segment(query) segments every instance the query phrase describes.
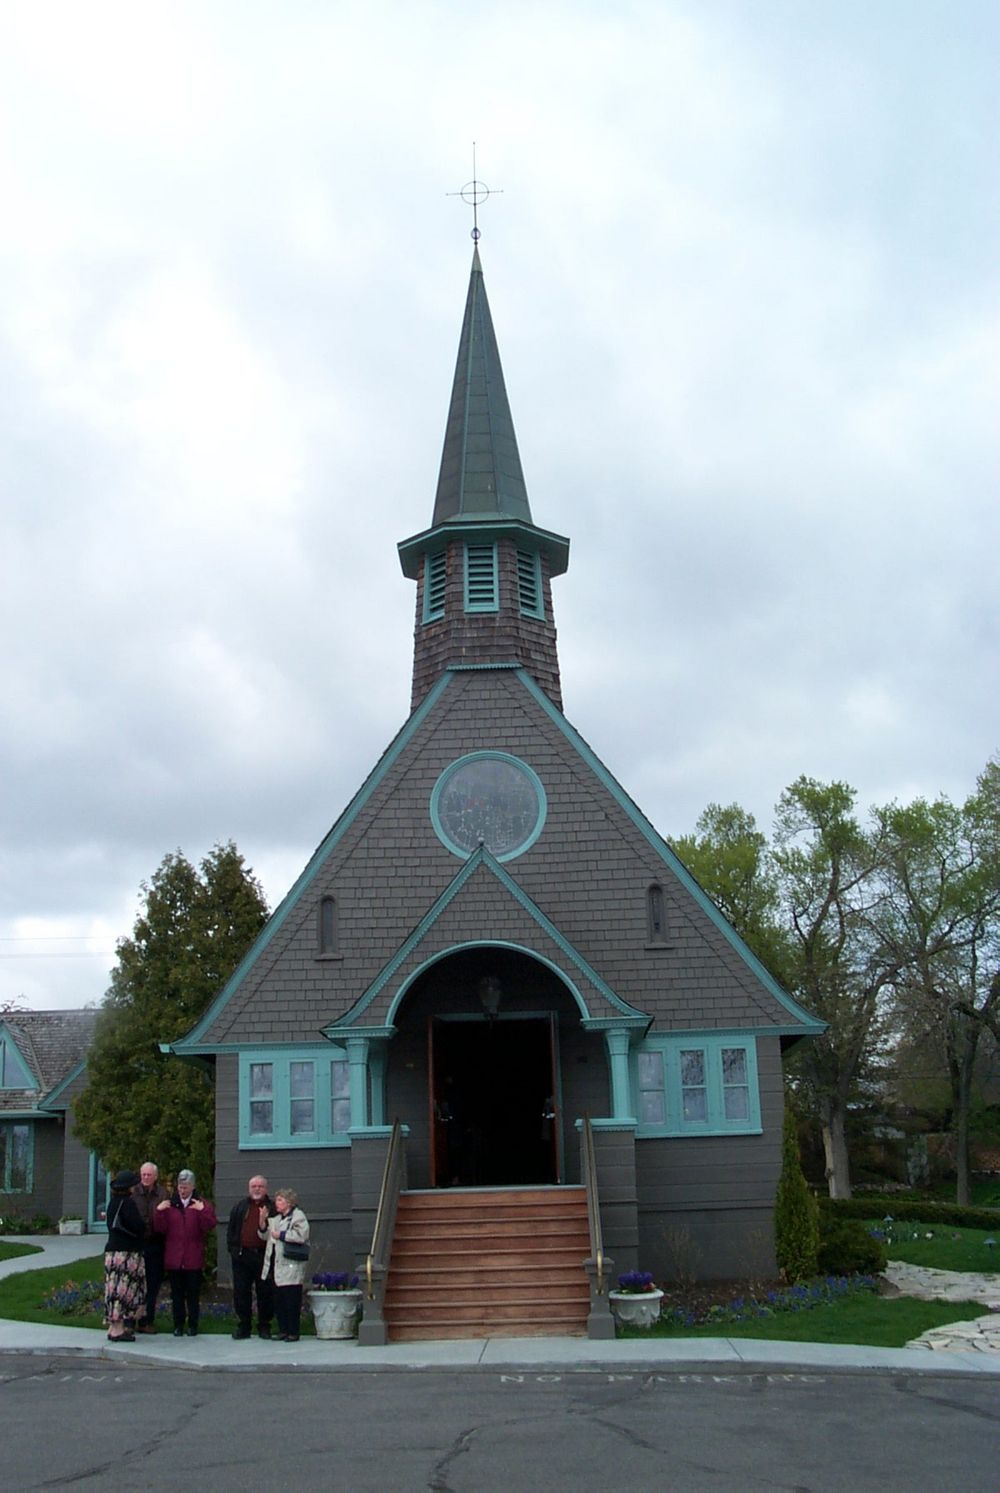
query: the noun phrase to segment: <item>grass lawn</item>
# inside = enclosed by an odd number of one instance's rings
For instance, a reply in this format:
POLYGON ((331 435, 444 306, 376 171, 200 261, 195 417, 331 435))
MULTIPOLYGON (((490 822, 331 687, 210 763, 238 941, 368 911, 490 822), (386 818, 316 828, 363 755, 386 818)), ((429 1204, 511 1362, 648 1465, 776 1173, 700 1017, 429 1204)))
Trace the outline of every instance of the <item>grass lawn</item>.
POLYGON ((900 1221, 886 1223, 883 1218, 865 1220, 865 1228, 876 1232, 884 1242, 888 1258, 916 1265, 956 1271, 1000 1274, 1000 1230, 995 1232, 947 1225, 900 1221), (996 1242, 987 1246, 988 1238, 996 1242))
MULTIPOLYGON (((85 1329, 102 1329, 102 1308, 82 1311, 61 1311, 54 1305, 43 1305, 43 1299, 51 1292, 61 1292, 68 1305, 79 1299, 86 1304, 94 1290, 103 1291, 104 1263, 102 1254, 63 1265, 15 1274, 0 1281, 0 1318, 85 1329)), ((236 1319, 230 1305, 212 1300, 213 1293, 207 1286, 203 1293, 199 1330, 201 1334, 229 1335, 236 1327, 236 1319)), ((162 1294, 158 1305, 157 1324, 162 1333, 172 1329, 168 1286, 162 1294)), ((312 1316, 304 1310, 301 1328, 302 1336, 314 1333, 312 1316)))
POLYGON ((776 1312, 772 1317, 730 1322, 722 1321, 691 1327, 661 1322, 651 1329, 622 1329, 619 1335, 625 1337, 715 1338, 719 1337, 891 1347, 901 1347, 928 1329, 985 1315, 985 1308, 975 1303, 949 1303, 908 1298, 885 1298, 866 1292, 806 1310, 776 1312))
POLYGON ((11 1243, 0 1239, 0 1262, 41 1252, 39 1246, 11 1243))

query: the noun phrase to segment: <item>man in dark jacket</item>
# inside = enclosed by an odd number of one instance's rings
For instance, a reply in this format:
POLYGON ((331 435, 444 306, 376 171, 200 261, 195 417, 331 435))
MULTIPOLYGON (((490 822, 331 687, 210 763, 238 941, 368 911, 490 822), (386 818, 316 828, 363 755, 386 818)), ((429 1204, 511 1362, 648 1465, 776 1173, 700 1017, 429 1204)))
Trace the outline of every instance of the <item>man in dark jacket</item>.
POLYGON ((164 1257, 165 1241, 163 1235, 154 1232, 153 1215, 160 1202, 169 1199, 168 1191, 158 1182, 158 1167, 148 1160, 140 1166, 139 1183, 132 1190, 132 1197, 143 1221, 144 1233, 143 1253, 146 1277, 146 1297, 144 1318, 137 1326, 138 1331, 149 1334, 155 1333, 155 1316, 157 1297, 164 1277, 164 1257))
POLYGON ((274 1308, 272 1282, 261 1278, 261 1273, 267 1237, 268 1220, 278 1212, 269 1195, 266 1177, 255 1175, 249 1179, 247 1196, 231 1208, 227 1229, 227 1246, 232 1260, 234 1307, 238 1322, 237 1330, 231 1335, 236 1339, 249 1339, 252 1332, 253 1290, 256 1294, 259 1338, 270 1339, 274 1308))

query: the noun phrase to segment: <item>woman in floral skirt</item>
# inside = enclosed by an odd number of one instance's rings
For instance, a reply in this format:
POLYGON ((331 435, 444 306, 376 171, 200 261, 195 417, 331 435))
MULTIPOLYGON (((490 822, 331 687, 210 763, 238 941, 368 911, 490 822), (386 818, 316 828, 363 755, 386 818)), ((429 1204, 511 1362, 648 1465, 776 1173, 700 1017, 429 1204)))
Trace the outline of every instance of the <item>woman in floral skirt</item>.
POLYGON ((108 1236, 105 1253, 105 1322, 109 1342, 131 1342, 135 1340, 135 1323, 145 1308, 146 1282, 143 1252, 145 1231, 142 1217, 130 1193, 139 1180, 134 1172, 125 1170, 118 1173, 111 1181, 111 1196, 107 1210, 108 1236))

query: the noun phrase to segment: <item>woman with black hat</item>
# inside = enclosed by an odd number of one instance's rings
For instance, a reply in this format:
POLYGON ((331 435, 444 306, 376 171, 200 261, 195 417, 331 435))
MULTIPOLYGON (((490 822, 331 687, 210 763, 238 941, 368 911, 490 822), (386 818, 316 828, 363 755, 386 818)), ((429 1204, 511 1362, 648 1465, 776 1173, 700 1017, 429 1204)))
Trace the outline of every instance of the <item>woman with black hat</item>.
POLYGON ((109 1342, 131 1342, 135 1340, 135 1320, 144 1310, 146 1286, 143 1250, 145 1230, 142 1217, 130 1193, 140 1180, 134 1172, 122 1169, 110 1182, 111 1196, 107 1210, 108 1235, 105 1254, 105 1322, 109 1342))

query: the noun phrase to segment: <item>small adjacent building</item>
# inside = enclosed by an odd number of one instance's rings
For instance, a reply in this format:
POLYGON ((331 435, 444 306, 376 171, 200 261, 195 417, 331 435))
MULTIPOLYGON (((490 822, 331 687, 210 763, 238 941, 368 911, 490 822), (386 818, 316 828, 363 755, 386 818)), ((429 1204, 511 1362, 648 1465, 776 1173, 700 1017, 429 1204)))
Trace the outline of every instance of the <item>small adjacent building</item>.
POLYGON ((215 1195, 226 1206, 257 1170, 298 1190, 322 1258, 341 1270, 366 1252, 388 1126, 397 1117, 407 1128, 408 1188, 415 1190, 563 1186, 580 1182, 578 1127, 587 1114, 595 1133, 605 1243, 617 1267, 724 1278, 774 1270, 772 1212, 781 1154, 783 1048, 823 1029, 762 966, 564 713, 552 590, 569 564, 569 540, 536 524, 530 507, 477 248, 473 260, 431 523, 397 546, 403 574, 415 587, 411 712, 202 1020, 172 1050, 215 1066, 217 1118, 215 1195))
POLYGON ((77 1139, 67 1118, 71 1101, 84 1086, 86 1059, 98 1013, 93 1009, 6 1013, 0 1017, 0 1215, 5 1219, 43 1215, 55 1221, 62 1217, 80 1218, 87 1226, 101 1225, 100 1212, 105 1202, 106 1182, 101 1165, 77 1139))

